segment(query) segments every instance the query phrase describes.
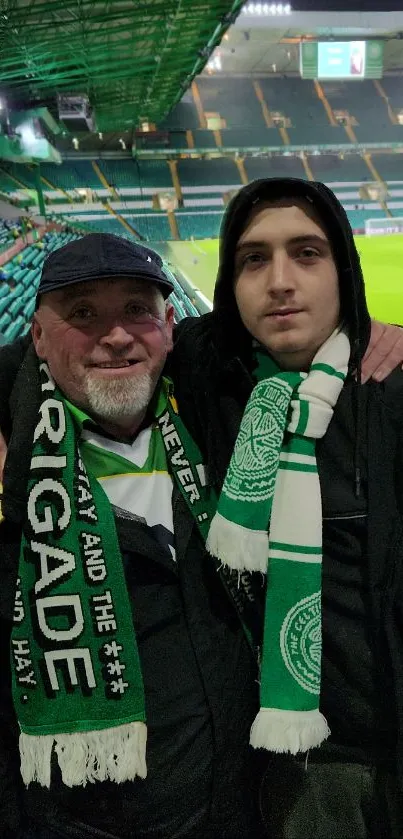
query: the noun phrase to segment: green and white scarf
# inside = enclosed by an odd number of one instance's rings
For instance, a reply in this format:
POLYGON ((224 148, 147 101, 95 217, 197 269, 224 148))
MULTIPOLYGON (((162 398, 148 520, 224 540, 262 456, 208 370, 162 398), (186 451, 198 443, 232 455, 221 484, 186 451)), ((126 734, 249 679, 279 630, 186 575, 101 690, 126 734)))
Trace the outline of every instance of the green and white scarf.
POLYGON ((42 401, 35 431, 28 488, 27 516, 22 539, 11 646, 14 703, 21 730, 20 739, 21 774, 26 785, 35 780, 44 786, 50 787, 52 751, 56 752, 64 784, 70 787, 108 779, 119 783, 146 775, 146 738, 144 690, 136 640, 112 508, 101 486, 86 469, 80 455, 76 425, 47 368, 43 362, 40 367, 42 401))
MULTIPOLYGON (((22 538, 11 644, 12 685, 14 706, 20 727, 21 774, 26 786, 35 780, 45 787, 50 787, 52 755, 56 753, 63 783, 70 787, 108 780, 119 783, 147 776, 146 755, 147 734, 143 682, 132 614, 111 504, 92 471, 93 461, 86 456, 87 468, 81 456, 80 433, 85 414, 71 407, 56 387, 47 365, 39 364, 41 403, 35 430, 28 486, 27 514, 22 538)), ((216 500, 206 486, 200 451, 181 421, 170 381, 164 378, 153 403, 160 439, 158 458, 160 463, 164 449, 170 472, 198 525, 204 540, 216 508, 216 500)))
POLYGON ((321 493, 315 453, 316 440, 322 438, 326 432, 347 373, 350 351, 349 340, 343 332, 336 331, 325 343, 316 355, 308 373, 280 372, 268 355, 258 354, 257 382, 246 407, 215 515, 207 539, 207 549, 224 564, 237 571, 258 571, 267 575, 267 587, 263 649, 261 669, 261 708, 252 726, 250 741, 253 747, 295 754, 317 746, 331 733, 319 708, 322 636, 321 611, 322 515, 321 493))

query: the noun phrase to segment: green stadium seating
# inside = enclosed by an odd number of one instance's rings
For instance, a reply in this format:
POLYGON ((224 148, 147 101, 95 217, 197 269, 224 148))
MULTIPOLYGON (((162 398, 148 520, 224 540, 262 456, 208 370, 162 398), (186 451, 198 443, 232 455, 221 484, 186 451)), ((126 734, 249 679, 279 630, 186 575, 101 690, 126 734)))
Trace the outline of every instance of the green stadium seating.
POLYGON ((245 169, 249 180, 254 180, 259 178, 278 177, 292 177, 305 178, 306 174, 300 157, 289 156, 291 157, 277 155, 272 157, 250 158, 245 159, 245 169))
POLYGON ((187 91, 184 95, 182 101, 175 106, 165 120, 161 123, 160 128, 162 131, 183 130, 184 127, 191 130, 199 128, 200 124, 197 112, 191 92, 187 91))
POLYGON ((367 181, 372 181, 373 178, 363 158, 357 155, 345 155, 343 160, 337 155, 321 154, 323 155, 310 155, 308 159, 310 166, 316 180, 329 184, 340 182, 345 183, 356 183, 360 184, 367 181))
POLYGON ((256 131, 259 127, 266 128, 261 106, 256 96, 251 78, 238 78, 234 80, 227 78, 220 78, 217 84, 217 78, 200 77, 197 81, 204 112, 219 113, 226 123, 227 128, 241 127, 252 124, 256 131))
POLYGON ((140 159, 137 163, 139 177, 138 178, 140 187, 154 188, 159 189, 173 188, 172 180, 169 168, 165 160, 144 160, 140 159))
POLYGON ((213 131, 206 129, 199 129, 193 132, 195 148, 216 148, 217 146, 213 131))
POLYGON ((201 239, 206 238, 216 238, 219 234, 222 213, 215 213, 211 212, 201 213, 189 213, 182 211, 177 211, 176 216, 181 239, 189 239, 192 237, 201 239))
POLYGON ((240 176, 238 170, 233 160, 220 158, 207 161, 198 159, 186 160, 182 159, 178 161, 178 173, 182 187, 187 186, 205 186, 226 185, 230 186, 240 184, 240 176))
POLYGON ((1 333, 5 336, 5 331, 12 321, 11 315, 7 312, 4 312, 0 317, 0 329, 1 333))
POLYGON ((403 184, 403 154, 392 154, 388 155, 384 154, 373 154, 373 161, 382 179, 386 181, 399 181, 403 184))
POLYGON ((275 80, 263 79, 259 82, 270 112, 279 112, 285 117, 291 120, 291 126, 287 129, 291 145, 310 145, 315 142, 321 144, 346 142, 346 136, 343 128, 331 126, 325 110, 317 95, 312 81, 293 78, 284 78, 275 80))
MULTIPOLYGON (((392 125, 389 119, 386 108, 370 80, 363 80, 345 81, 333 80, 322 83, 323 90, 331 106, 334 111, 347 111, 356 118, 358 124, 353 126, 358 142, 385 142, 396 137, 396 132, 392 131, 397 127, 392 125)), ((400 133, 403 141, 403 127, 400 133)))
POLYGON ((383 76, 381 84, 384 91, 392 108, 397 112, 401 110, 403 111, 403 99, 402 80, 401 75, 393 76, 383 76))
POLYGON ((124 188, 129 186, 138 187, 139 183, 139 172, 134 159, 105 159, 103 158, 97 161, 99 167, 105 176, 110 186, 118 188, 124 188))
POLYGON ((284 145, 277 127, 270 128, 260 125, 256 127, 252 124, 247 127, 240 127, 223 129, 221 132, 223 147, 230 148, 263 147, 278 147, 284 145))

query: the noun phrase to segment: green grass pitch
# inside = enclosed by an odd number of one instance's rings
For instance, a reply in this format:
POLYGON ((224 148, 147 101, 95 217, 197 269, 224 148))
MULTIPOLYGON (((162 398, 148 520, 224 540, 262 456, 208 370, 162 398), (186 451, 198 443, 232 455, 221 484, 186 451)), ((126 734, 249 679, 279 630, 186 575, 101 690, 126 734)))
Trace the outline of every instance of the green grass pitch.
MULTIPOLYGON (((403 235, 389 235, 391 236, 356 237, 356 244, 360 255, 365 281, 367 298, 370 312, 373 317, 386 322, 403 324, 403 235)), ((208 299, 212 301, 215 278, 218 264, 218 240, 198 240, 193 242, 170 242, 169 245, 172 262, 178 265, 185 275, 208 299)))

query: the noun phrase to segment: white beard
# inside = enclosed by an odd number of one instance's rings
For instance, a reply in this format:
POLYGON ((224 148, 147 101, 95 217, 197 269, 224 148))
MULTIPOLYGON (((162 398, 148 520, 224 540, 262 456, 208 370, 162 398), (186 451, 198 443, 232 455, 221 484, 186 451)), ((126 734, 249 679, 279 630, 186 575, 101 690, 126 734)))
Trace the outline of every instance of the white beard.
POLYGON ((142 377, 137 378, 132 375, 109 381, 105 381, 93 374, 87 374, 85 386, 88 403, 91 413, 101 420, 115 422, 124 419, 134 419, 146 410, 154 392, 156 383, 149 373, 145 373, 142 377))

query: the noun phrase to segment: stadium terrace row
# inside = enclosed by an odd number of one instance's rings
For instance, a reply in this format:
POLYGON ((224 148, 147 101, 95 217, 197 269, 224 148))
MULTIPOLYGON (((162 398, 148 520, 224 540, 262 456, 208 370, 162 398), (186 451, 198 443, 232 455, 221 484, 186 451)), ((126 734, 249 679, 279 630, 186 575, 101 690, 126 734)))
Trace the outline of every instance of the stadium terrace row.
MULTIPOLYGON (((180 189, 179 206, 175 211, 176 230, 172 228, 166 212, 154 209, 156 195, 174 193, 174 185, 167 160, 137 161, 128 156, 106 158, 65 160, 61 166, 42 165, 41 171, 44 182, 44 194, 50 213, 107 231, 127 235, 127 221, 134 234, 150 241, 213 237, 217 236, 224 207, 228 199, 242 184, 241 174, 235 161, 227 158, 213 159, 181 159, 177 161, 177 172, 180 189), (100 180, 97 169, 105 181, 100 180)), ((314 179, 323 181, 333 189, 346 208, 353 228, 358 231, 363 230, 367 218, 403 215, 403 167, 401 154, 371 154, 371 171, 364 156, 356 154, 345 155, 344 159, 335 154, 306 155, 305 165, 299 156, 251 157, 244 160, 244 172, 248 181, 259 177, 280 176, 307 177, 306 165, 314 179), (387 205, 383 204, 366 194, 365 187, 374 181, 374 167, 379 184, 387 186, 387 205)), ((14 200, 23 198, 25 189, 32 189, 30 168, 21 165, 13 167, 13 173, 18 170, 19 188, 0 172, 0 190, 8 192, 14 200)))

